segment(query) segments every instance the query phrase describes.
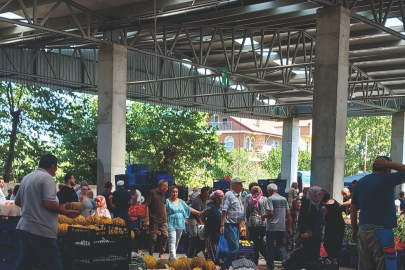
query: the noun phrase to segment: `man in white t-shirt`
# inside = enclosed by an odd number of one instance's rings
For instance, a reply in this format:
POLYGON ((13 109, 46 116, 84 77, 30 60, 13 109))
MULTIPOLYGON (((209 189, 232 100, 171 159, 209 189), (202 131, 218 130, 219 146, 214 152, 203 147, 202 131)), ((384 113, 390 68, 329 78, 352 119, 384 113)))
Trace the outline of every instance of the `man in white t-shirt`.
POLYGON ((137 206, 141 204, 141 198, 142 200, 141 192, 135 188, 137 187, 135 186, 131 186, 129 192, 130 190, 130 192, 132 199, 132 204, 133 206, 137 206))
POLYGON ((193 191, 189 193, 189 199, 191 200, 193 200, 199 195, 201 194, 199 193, 197 188, 193 188, 193 191))
POLYGON ((21 253, 19 262, 15 269, 20 270, 29 269, 33 267, 32 263, 38 258, 46 269, 59 270, 63 270, 60 255, 56 241, 58 229, 58 215, 61 214, 71 218, 75 218, 79 216, 79 211, 67 210, 59 205, 56 201, 56 185, 54 177, 57 169, 57 158, 49 153, 41 157, 39 164, 39 168, 22 179, 20 187, 15 199, 15 204, 21 207, 21 218, 16 228, 19 233, 21 244, 21 253))
POLYGON ((296 200, 297 196, 298 183, 294 182, 293 182, 290 189, 289 188, 288 195, 289 193, 288 198, 288 203, 290 207, 291 207, 294 200, 295 198, 296 200))

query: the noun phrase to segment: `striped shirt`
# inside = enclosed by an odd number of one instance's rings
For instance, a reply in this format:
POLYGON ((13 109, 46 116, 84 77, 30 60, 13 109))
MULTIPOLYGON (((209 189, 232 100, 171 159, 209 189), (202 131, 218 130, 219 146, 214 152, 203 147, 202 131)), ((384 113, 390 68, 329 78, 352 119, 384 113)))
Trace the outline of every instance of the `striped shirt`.
POLYGON ((288 201, 277 193, 275 193, 267 199, 267 203, 266 210, 270 211, 272 210, 274 211, 274 215, 269 219, 267 219, 267 222, 266 231, 285 231, 285 227, 286 213, 289 209, 288 201))
POLYGON ((226 216, 225 223, 234 224, 239 224, 243 220, 244 214, 244 208, 241 199, 240 195, 235 192, 235 191, 232 190, 227 192, 223 198, 222 203, 222 211, 226 211, 227 212, 226 216))

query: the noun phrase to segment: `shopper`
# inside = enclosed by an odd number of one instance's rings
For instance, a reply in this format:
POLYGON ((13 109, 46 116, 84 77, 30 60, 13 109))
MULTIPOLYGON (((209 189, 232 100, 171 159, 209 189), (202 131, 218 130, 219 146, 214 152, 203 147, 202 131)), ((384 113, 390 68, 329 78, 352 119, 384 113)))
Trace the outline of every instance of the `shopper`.
POLYGON ((192 192, 189 193, 189 200, 193 200, 199 195, 201 194, 199 193, 197 188, 193 188, 192 192))
POLYGON ((329 260, 334 264, 337 264, 337 259, 340 255, 341 249, 343 242, 344 235, 345 229, 345 223, 342 215, 341 208, 338 202, 330 197, 329 193, 325 191, 324 196, 322 200, 322 210, 325 216, 324 217, 325 226, 323 244, 329 260))
POLYGON ((357 182, 354 190, 350 212, 351 212, 352 238, 355 241, 358 234, 359 270, 368 270, 397 269, 396 264, 396 254, 394 246, 394 237, 392 229, 397 226, 393 192, 395 187, 405 183, 405 165, 393 163, 389 157, 381 156, 374 161, 372 174, 365 176, 357 182), (357 224, 357 213, 360 208, 359 227, 357 224), (391 170, 396 170, 396 173, 391 173, 391 170))
POLYGON ((242 189, 242 185, 243 181, 237 177, 230 181, 231 190, 227 192, 223 198, 222 206, 221 227, 220 231, 224 236, 227 241, 228 246, 229 250, 229 256, 225 258, 224 264, 224 268, 229 269, 232 263, 236 259, 239 247, 239 226, 244 217, 243 206, 241 199, 240 193, 242 189))
POLYGON ((96 209, 94 198, 94 194, 92 190, 90 188, 87 194, 87 198, 88 196, 89 200, 91 203, 93 207, 93 210, 97 210, 96 209))
POLYGON ((199 216, 200 212, 195 210, 190 207, 182 200, 178 198, 178 186, 170 186, 170 198, 166 200, 166 208, 168 224, 169 240, 169 259, 176 259, 176 251, 183 232, 185 229, 185 223, 186 219, 190 216, 190 212, 191 213, 199 216))
MULTIPOLYGON (((189 226, 191 238, 190 239, 190 245, 187 253, 187 257, 192 258, 196 256, 200 252, 205 250, 205 241, 201 240, 198 234, 198 226, 202 224, 202 223, 198 215, 191 214, 189 220, 189 226)), ((210 188, 208 187, 203 187, 201 190, 201 194, 195 197, 190 207, 200 212, 201 212, 206 208, 207 204, 207 200, 209 196, 209 192, 210 188)))
POLYGON ((142 196, 141 192, 137 189, 136 190, 136 186, 131 186, 130 188, 130 192, 132 199, 132 204, 133 206, 137 206, 141 204, 141 200, 142 196))
POLYGON ((17 194, 20 187, 20 185, 16 185, 13 190, 12 194, 10 198, 10 200, 15 200, 17 194))
POLYGON ((7 197, 6 195, 6 200, 11 200, 11 197, 13 193, 13 188, 11 187, 9 187, 7 191, 8 193, 7 197))
POLYGON ((298 197, 297 194, 298 183, 294 182, 293 182, 288 192, 289 196, 288 194, 288 203, 291 208, 293 200, 297 198, 298 197))
POLYGON ((128 215, 129 207, 132 203, 132 198, 129 191, 128 190, 124 190, 124 185, 125 185, 124 181, 121 180, 117 182, 117 190, 112 193, 109 198, 109 201, 113 210, 114 216, 114 218, 119 217, 117 218, 122 218, 127 224, 127 226, 129 221, 128 219, 128 215))
POLYGON ((82 204, 83 210, 81 214, 82 216, 86 218, 91 215, 91 214, 93 210, 93 206, 90 200, 87 196, 88 192, 89 192, 89 188, 87 184, 83 184, 81 188, 81 191, 79 201, 82 204))
POLYGON ((209 202, 206 209, 200 213, 201 220, 202 218, 204 222, 205 232, 205 243, 206 243, 208 259, 213 261, 217 264, 222 263, 222 260, 218 261, 216 259, 217 249, 220 237, 221 221, 221 214, 222 200, 225 194, 221 190, 217 190, 212 193, 210 197, 211 202, 209 202))
POLYGON ((303 194, 301 199, 302 205, 306 200, 307 202, 307 193, 309 189, 309 187, 305 187, 302 192, 303 194))
POLYGON ((112 181, 107 181, 104 185, 105 189, 100 195, 104 196, 107 206, 108 211, 109 209, 110 214, 112 214, 112 210, 113 211, 110 203, 109 200, 110 195, 112 195, 112 190, 113 186, 111 182, 112 181))
POLYGON ((309 188, 307 195, 307 200, 303 201, 299 214, 298 222, 298 226, 300 231, 300 236, 303 240, 303 245, 304 251, 303 262, 318 262, 320 255, 320 251, 322 235, 323 221, 323 216, 322 207, 320 204, 323 198, 324 192, 322 188, 317 186, 312 186, 314 187, 309 188))
POLYGON ((4 183, 4 179, 0 178, 0 201, 2 200, 6 200, 6 196, 4 195, 3 190, 2 190, 5 184, 4 183))
POLYGON ((75 178, 73 174, 66 174, 64 177, 65 185, 58 193, 59 204, 63 207, 64 207, 66 203, 71 202, 78 202, 78 197, 75 191, 74 187, 76 182, 75 178))
POLYGON ((87 181, 83 180, 85 181, 81 181, 80 186, 79 186, 75 188, 75 192, 76 192, 78 197, 80 198, 81 194, 81 188, 85 185, 89 186, 88 185, 87 181))
POLYGON ((63 270, 59 251, 56 242, 58 227, 58 215, 61 214, 71 218, 75 218, 79 215, 78 211, 68 210, 62 207, 55 201, 56 197, 56 184, 54 178, 57 168, 57 158, 49 153, 41 157, 38 169, 23 178, 14 204, 21 207, 21 218, 16 228, 19 233, 21 245, 21 252, 19 262, 15 269, 20 270, 30 269, 38 258, 47 270, 63 270))
POLYGON ((103 218, 108 217, 106 218, 111 218, 111 216, 109 211, 107 208, 106 202, 104 196, 100 195, 96 197, 95 200, 96 210, 91 214, 93 215, 100 216, 98 217, 103 218))
POLYGON ((254 242, 254 263, 258 266, 259 255, 259 251, 266 259, 266 247, 263 242, 266 232, 266 222, 260 218, 267 213, 266 209, 267 199, 263 194, 262 189, 258 186, 254 186, 251 190, 250 194, 251 194, 246 210, 246 223, 248 228, 249 234, 249 240, 254 242))
POLYGON ((288 255, 284 246, 284 234, 286 230, 288 230, 291 234, 291 216, 289 208, 288 201, 283 197, 278 194, 278 188, 276 184, 270 183, 267 188, 268 193, 269 195, 266 206, 267 213, 260 218, 263 220, 267 219, 266 232, 267 265, 267 269, 275 269, 274 262, 274 242, 276 242, 276 247, 278 251, 281 261, 288 255), (286 227, 286 218, 287 220, 287 228, 286 227))
POLYGON ((284 243, 287 253, 288 253, 296 249, 297 245, 297 240, 299 236, 298 221, 299 213, 302 203, 301 199, 298 199, 298 198, 293 201, 292 206, 290 209, 291 217, 292 228, 292 232, 291 233, 287 230, 286 230, 284 238, 284 243))
POLYGON ((145 204, 145 208, 146 220, 144 224, 145 227, 149 227, 149 255, 153 256, 154 247, 156 240, 156 235, 159 228, 162 236, 159 252, 159 258, 163 258, 163 254, 165 250, 168 239, 168 231, 167 214, 165 204, 165 194, 168 189, 168 183, 164 180, 160 180, 158 184, 158 188, 150 190, 148 197, 145 204))

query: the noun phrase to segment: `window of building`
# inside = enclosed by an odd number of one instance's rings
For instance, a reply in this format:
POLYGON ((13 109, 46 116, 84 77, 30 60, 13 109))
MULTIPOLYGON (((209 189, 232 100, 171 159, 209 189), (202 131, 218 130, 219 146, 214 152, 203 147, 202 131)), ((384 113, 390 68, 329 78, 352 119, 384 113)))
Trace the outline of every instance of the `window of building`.
POLYGON ((280 145, 279 141, 277 140, 275 144, 276 147, 279 147, 280 145))
POLYGON ((223 124, 227 124, 228 122, 228 121, 227 117, 223 117, 222 120, 223 124))
POLYGON ((225 140, 225 147, 228 152, 232 151, 232 150, 234 147, 234 141, 233 137, 227 137, 225 140))
POLYGON ((244 145, 245 150, 248 150, 249 148, 250 143, 250 139, 248 135, 247 137, 246 135, 244 145))
POLYGON ((212 116, 212 122, 218 123, 219 121, 219 116, 215 114, 212 116))
POLYGON ((255 149, 255 139, 253 138, 251 138, 250 142, 250 146, 249 150, 254 151, 255 149))

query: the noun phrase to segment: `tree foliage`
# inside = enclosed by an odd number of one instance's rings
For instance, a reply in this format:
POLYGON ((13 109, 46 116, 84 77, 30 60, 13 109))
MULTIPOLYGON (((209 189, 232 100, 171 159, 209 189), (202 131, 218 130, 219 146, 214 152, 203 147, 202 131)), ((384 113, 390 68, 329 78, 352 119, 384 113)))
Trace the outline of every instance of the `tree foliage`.
POLYGON ((3 170, 4 178, 6 182, 20 180, 22 175, 26 174, 36 167, 40 156, 51 149, 44 138, 54 139, 54 134, 59 133, 64 126, 63 115, 65 110, 69 103, 65 98, 69 93, 62 91, 36 87, 0 82, 0 114, 1 128, 0 143, 1 155, 0 166, 3 170), (17 158, 18 162, 14 163, 17 158))
POLYGON ((382 117, 368 117, 348 118, 347 121, 345 163, 345 176, 355 175, 364 170, 364 163, 366 134, 369 134, 367 141, 367 154, 366 171, 371 173, 373 160, 378 156, 383 155, 390 155, 391 143, 391 116, 384 116, 382 117))
POLYGON ((206 124, 207 114, 193 111, 186 111, 138 103, 134 103, 128 108, 127 119, 127 151, 139 162, 149 164, 151 170, 162 170, 167 171, 174 176, 178 183, 187 184, 192 178, 197 168, 204 169, 205 176, 218 174, 221 169, 216 165, 220 160, 226 158, 226 152, 224 148, 218 144, 218 137, 214 128, 206 124))

